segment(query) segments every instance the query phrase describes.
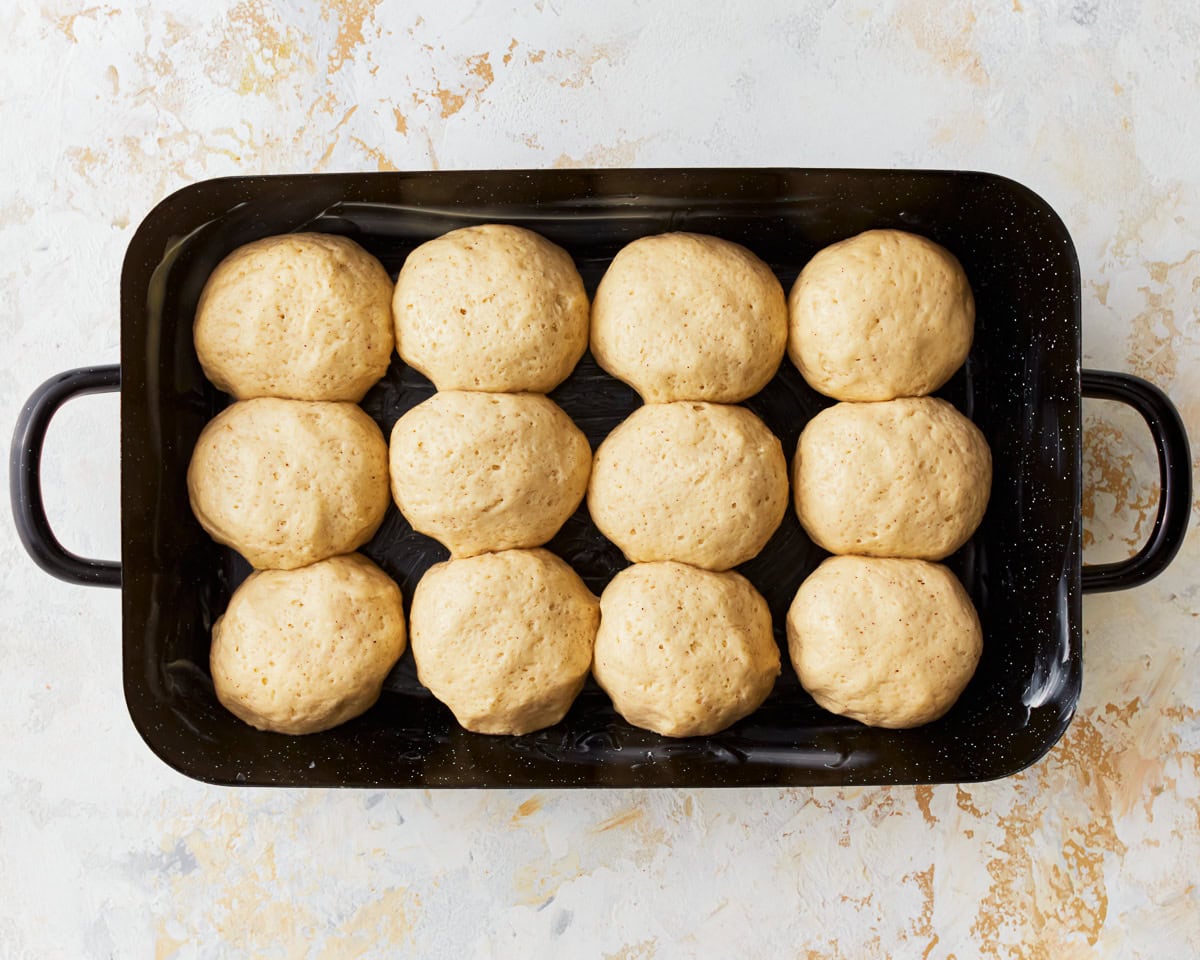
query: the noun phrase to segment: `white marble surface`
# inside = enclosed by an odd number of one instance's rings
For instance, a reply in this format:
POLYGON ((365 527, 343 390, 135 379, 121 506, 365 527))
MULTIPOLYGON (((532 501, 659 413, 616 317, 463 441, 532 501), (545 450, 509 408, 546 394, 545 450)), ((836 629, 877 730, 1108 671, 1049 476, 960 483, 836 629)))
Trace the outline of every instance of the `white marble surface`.
MULTIPOLYGON (((1080 712, 1065 740, 1031 771, 1001 782, 967 787, 828 790, 395 793, 229 790, 189 782, 165 767, 140 743, 122 703, 118 594, 61 585, 35 570, 6 522, 0 523, 0 743, 0 958, 492 956, 920 958, 1185 958, 1200 955, 1200 536, 1161 579, 1139 590, 1085 600, 1085 686, 1080 712)), ((631 3, 308 2, 291 4, 9 2, 0 11, 6 54, 0 62, 0 433, 8 437, 21 400, 50 373, 117 358, 120 259, 139 218, 171 189, 199 179, 233 173, 570 165, 833 165, 980 168, 1026 182, 1058 208, 1082 260, 1086 363, 1144 374, 1170 391, 1200 438, 1200 9, 1190 3, 1005 0, 995 2, 631 3)), ((47 453, 47 500, 65 541, 86 554, 117 553, 116 400, 80 400, 56 421, 47 453)), ((1087 554, 1093 560, 1126 555, 1146 533, 1154 511, 1152 452, 1141 427, 1105 404, 1087 406, 1087 554)))

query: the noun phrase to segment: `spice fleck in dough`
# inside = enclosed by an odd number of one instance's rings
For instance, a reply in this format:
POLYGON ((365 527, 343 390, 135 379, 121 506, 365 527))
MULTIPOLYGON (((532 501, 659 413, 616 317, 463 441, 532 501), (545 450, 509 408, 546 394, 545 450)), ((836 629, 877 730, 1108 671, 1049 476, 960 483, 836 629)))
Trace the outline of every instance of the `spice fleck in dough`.
POLYGON ((199 299, 193 332, 196 350, 206 376, 220 389, 239 399, 270 396, 293 399, 358 402, 386 372, 394 344, 390 301, 393 284, 380 262, 351 240, 334 235, 299 233, 266 238, 240 247, 224 259, 211 274, 199 299))

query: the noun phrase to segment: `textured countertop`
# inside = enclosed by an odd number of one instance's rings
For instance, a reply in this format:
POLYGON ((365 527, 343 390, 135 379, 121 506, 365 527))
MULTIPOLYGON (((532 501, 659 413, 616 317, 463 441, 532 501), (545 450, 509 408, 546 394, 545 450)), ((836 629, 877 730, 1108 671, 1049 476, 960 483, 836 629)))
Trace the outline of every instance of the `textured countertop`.
MULTIPOLYGON (((118 593, 63 585, 33 568, 7 521, 0 523, 0 733, 0 958, 491 956, 921 958, 1188 958, 1200 955, 1200 538, 1193 535, 1172 567, 1150 586, 1084 600, 1085 680, 1080 710, 1064 740, 1030 771, 997 783, 912 789, 548 792, 387 792, 218 789, 187 781, 142 746, 122 702, 118 593)), ((606 3, 310 2, 295 5, 120 2, 96 5, 49 0, 0 12, 7 50, 0 64, 0 434, 9 437, 19 404, 40 381, 61 369, 118 359, 118 278, 124 249, 142 216, 172 189, 203 178, 257 172, 628 165, 904 166, 991 170, 1025 182, 1057 208, 1074 237, 1082 267, 1085 365, 1139 373, 1167 389, 1200 439, 1200 9, 1185 3, 1041 2, 606 3)), ((46 496, 67 545, 96 557, 118 554, 117 400, 112 396, 75 402, 55 422, 47 449, 46 496)), ((1107 403, 1085 405, 1086 556, 1091 562, 1129 555, 1152 525, 1157 493, 1152 444, 1134 415, 1107 403)))

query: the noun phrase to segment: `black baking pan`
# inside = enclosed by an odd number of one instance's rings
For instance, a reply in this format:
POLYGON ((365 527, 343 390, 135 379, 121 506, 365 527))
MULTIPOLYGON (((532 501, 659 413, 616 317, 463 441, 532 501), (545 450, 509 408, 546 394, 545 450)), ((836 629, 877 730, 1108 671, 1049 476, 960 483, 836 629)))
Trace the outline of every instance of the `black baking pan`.
MULTIPOLYGON (((166 198, 140 224, 125 257, 121 289, 121 365, 66 372, 43 385, 28 402, 14 436, 11 482, 17 528, 35 561, 63 580, 123 588, 124 690, 134 724, 156 755, 188 776, 223 784, 467 787, 837 785, 977 781, 1010 775, 1041 757, 1066 730, 1081 684, 1081 593, 1143 584, 1169 564, 1184 537, 1191 501, 1188 443, 1179 415, 1161 391, 1131 375, 1080 371, 1080 272, 1068 231, 1046 202, 1016 182, 983 173, 777 169, 443 172, 240 177, 199 182, 166 198), (745 244, 770 264, 786 287, 817 249, 868 228, 900 228, 928 236, 952 250, 964 265, 978 301, 977 339, 965 367, 940 393, 978 423, 994 450, 995 472, 990 508, 977 536, 949 560, 980 611, 985 633, 983 660, 967 691, 945 718, 913 731, 872 729, 819 710, 787 665, 765 706, 726 733, 673 741, 627 726, 597 687, 589 684, 563 722, 543 732, 514 738, 467 734, 417 682, 409 654, 391 674, 380 702, 361 718, 326 733, 294 738, 255 731, 217 704, 207 668, 210 627, 247 569, 237 556, 208 540, 189 510, 184 472, 201 427, 229 401, 202 377, 190 335, 197 298, 210 271, 234 247, 267 235, 308 229, 351 236, 395 273, 414 245, 459 226, 490 221, 520 224, 542 233, 572 253, 591 292, 616 250, 637 237, 675 229, 714 234, 745 244), (47 423, 61 403, 84 392, 121 391, 121 563, 75 558, 57 543, 45 518, 37 471, 47 423), (1151 427, 1160 461, 1161 495, 1154 533, 1139 555, 1117 564, 1081 566, 1081 395, 1133 405, 1151 427)), ((802 580, 823 558, 790 514, 760 557, 740 568, 768 598, 781 642, 784 612, 802 580)), ((596 444, 639 403, 631 390, 604 374, 588 355, 554 397, 596 444)), ((748 403, 780 437, 790 458, 804 422, 830 401, 811 391, 786 359, 776 379, 748 403)), ((427 565, 446 557, 443 548, 411 530, 394 509, 365 551, 398 580, 408 598, 427 565)), ((625 562, 580 509, 550 546, 574 566, 597 594, 625 562)), ((397 361, 363 404, 387 432, 401 413, 432 393, 429 382, 397 361)))

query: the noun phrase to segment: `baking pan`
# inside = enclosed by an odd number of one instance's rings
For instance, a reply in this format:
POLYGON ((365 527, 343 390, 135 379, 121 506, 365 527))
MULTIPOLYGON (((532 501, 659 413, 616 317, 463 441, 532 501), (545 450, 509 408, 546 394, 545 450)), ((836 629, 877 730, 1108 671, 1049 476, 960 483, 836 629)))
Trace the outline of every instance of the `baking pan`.
MULTIPOLYGON (((68 581, 123 588, 124 688, 132 720, 154 753, 190 777, 225 784, 465 787, 834 785, 976 781, 1009 775, 1041 757, 1063 733, 1074 711, 1081 684, 1081 592, 1136 586, 1160 572, 1173 558, 1185 532, 1191 500, 1188 443, 1178 414, 1160 390, 1128 374, 1080 372, 1080 285, 1077 259, 1065 226, 1045 202, 1016 182, 984 173, 782 169, 428 172, 230 178, 201 182, 167 197, 141 223, 128 249, 121 281, 121 365, 66 372, 43 385, 28 402, 14 436, 11 482, 17 528, 36 563, 68 581), (395 273, 414 245, 456 227, 489 220, 532 227, 571 252, 591 292, 615 251, 636 237, 675 229, 711 233, 745 244, 770 264, 786 287, 817 249, 867 228, 897 227, 929 236, 959 256, 975 291, 979 311, 974 349, 961 372, 940 392, 982 427, 996 462, 991 504, 977 536, 948 561, 970 592, 984 624, 985 646, 978 672, 956 707, 934 724, 908 731, 874 729, 825 713, 804 693, 788 664, 763 708, 722 734, 674 741, 627 726, 591 683, 561 724, 539 733, 513 738, 467 734, 417 682, 410 654, 392 672, 379 704, 355 721, 325 733, 295 738, 256 731, 235 719, 216 703, 207 667, 210 627, 247 569, 239 557, 207 539, 189 510, 184 471, 201 427, 229 401, 203 378, 191 341, 196 300, 210 271, 233 247, 267 235, 309 229, 351 236, 395 273), (74 395, 118 388, 121 393, 121 563, 73 557, 57 543, 46 521, 37 472, 46 427, 55 409, 74 395), (1117 400, 1137 408, 1152 430, 1160 461, 1161 497, 1153 535, 1137 557, 1115 564, 1081 567, 1081 395, 1117 400)), ((800 583, 822 558, 790 513, 761 556, 741 568, 769 600, 781 645, 784 613, 800 583)), ((639 403, 633 391, 599 371, 589 355, 553 396, 596 444, 639 403)), ((811 391, 786 359, 776 379, 748 403, 780 437, 790 458, 804 423, 830 401, 811 391)), ((412 531, 394 508, 364 551, 399 581, 407 599, 426 566, 447 556, 438 544, 412 531)), ((580 509, 551 544, 598 593, 625 561, 580 509)), ((397 361, 363 404, 386 432, 401 413, 433 392, 429 382, 397 361)))

